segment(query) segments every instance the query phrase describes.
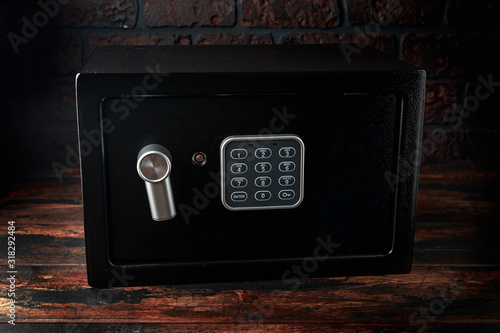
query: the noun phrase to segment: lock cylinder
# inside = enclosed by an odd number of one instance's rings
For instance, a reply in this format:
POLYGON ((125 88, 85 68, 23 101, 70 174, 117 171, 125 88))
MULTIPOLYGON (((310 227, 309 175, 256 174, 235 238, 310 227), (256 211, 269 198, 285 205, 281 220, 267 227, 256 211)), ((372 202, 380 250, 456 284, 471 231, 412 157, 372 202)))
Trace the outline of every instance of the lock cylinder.
POLYGON ((137 158, 137 171, 140 177, 144 180, 152 219, 156 221, 162 221, 172 219, 176 214, 175 204, 170 179, 170 175, 172 167, 171 160, 171 153, 164 147, 157 144, 150 144, 141 149, 137 158))

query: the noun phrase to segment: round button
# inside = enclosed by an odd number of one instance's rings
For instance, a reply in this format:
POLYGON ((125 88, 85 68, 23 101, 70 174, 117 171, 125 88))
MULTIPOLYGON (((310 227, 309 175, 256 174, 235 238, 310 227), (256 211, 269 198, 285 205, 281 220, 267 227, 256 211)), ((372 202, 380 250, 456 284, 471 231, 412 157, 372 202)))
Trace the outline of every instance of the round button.
POLYGON ((193 163, 197 166, 202 166, 206 164, 207 157, 206 156, 203 152, 197 152, 193 154, 192 159, 193 163))
POLYGON ((168 176, 171 167, 170 162, 166 156, 162 154, 153 152, 143 157, 139 164, 139 170, 142 175, 146 181, 155 182, 161 181, 168 176))

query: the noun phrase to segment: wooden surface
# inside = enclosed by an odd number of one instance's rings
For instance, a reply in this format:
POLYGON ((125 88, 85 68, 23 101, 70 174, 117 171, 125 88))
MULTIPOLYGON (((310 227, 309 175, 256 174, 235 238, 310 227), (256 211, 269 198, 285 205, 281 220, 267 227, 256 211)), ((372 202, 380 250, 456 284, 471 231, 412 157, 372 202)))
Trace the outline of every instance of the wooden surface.
POLYGON ((1 245, 0 256, 0 272, 2 277, 0 331, 29 332, 173 332, 237 331, 258 332, 278 331, 282 332, 315 331, 344 332, 500 332, 500 259, 499 178, 493 167, 469 162, 456 162, 434 165, 422 165, 420 181, 413 271, 409 274, 384 276, 344 277, 303 280, 296 291, 289 290, 289 286, 279 281, 268 281, 128 288, 101 290, 88 287, 86 280, 82 203, 78 178, 61 183, 38 181, 15 186, 11 192, 0 200, 1 245), (7 256, 7 223, 10 219, 16 221, 16 326, 6 324, 8 311, 7 256))

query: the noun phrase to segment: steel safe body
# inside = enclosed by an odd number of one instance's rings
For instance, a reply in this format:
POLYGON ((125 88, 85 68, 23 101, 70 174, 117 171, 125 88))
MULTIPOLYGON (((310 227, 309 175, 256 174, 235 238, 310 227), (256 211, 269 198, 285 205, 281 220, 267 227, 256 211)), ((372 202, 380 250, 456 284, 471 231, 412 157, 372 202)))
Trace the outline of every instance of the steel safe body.
POLYGON ((291 45, 287 46, 203 46, 105 47, 97 49, 77 78, 76 87, 88 279, 90 285, 98 287, 269 279, 280 279, 286 282, 309 277, 399 273, 410 272, 411 264, 424 105, 425 73, 377 51, 365 48, 359 53, 346 54, 340 45, 291 45))

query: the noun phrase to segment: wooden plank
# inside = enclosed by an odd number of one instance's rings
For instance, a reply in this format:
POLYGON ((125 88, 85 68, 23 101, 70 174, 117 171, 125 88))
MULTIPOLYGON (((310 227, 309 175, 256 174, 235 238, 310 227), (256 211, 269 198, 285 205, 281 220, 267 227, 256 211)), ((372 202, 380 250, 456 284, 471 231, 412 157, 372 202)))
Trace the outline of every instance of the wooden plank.
POLYGON ((37 209, 36 208, 28 209, 0 210, 0 221, 7 221, 11 220, 15 221, 17 225, 30 224, 83 224, 83 210, 82 206, 78 205, 74 206, 59 208, 37 209))
MULTIPOLYGON (((73 332, 90 332, 139 330, 143 332, 172 332, 238 331, 259 332, 280 330, 289 332, 314 331, 349 332, 392 332, 425 330, 432 332, 500 332, 500 269, 500 251, 495 238, 498 234, 498 175, 487 168, 467 162, 422 167, 415 245, 414 268, 410 274, 382 276, 366 276, 303 280, 294 287, 280 281, 272 281, 124 288, 104 290, 87 287, 79 183, 45 183, 20 186, 13 192, 0 200, 0 220, 15 219, 20 243, 16 258, 19 262, 16 299, 18 319, 16 327, 0 325, 0 331, 73 332)), ((0 286, 1 303, 6 305, 6 283, 0 286)), ((1 238, 5 237, 5 228, 0 228, 1 238)), ((0 318, 4 323, 6 313, 2 311, 0 318)), ((6 272, 6 266, 0 266, 0 270, 6 272)))
MULTIPOLYGON (((416 332, 416 328, 396 318, 392 320, 384 319, 364 320, 355 323, 349 322, 339 322, 308 324, 295 323, 289 324, 262 324, 242 325, 235 323, 212 324, 208 323, 195 324, 187 323, 165 323, 159 324, 136 322, 141 320, 123 320, 117 323, 96 324, 93 319, 75 321, 64 319, 57 320, 57 323, 21 323, 13 327, 6 327, 5 331, 17 333, 23 332, 53 333, 57 332, 68 333, 100 333, 104 332, 141 333, 166 333, 177 332, 184 333, 221 332, 250 332, 254 333, 281 332, 319 332, 342 333, 365 333, 416 332)), ((500 331, 500 324, 481 320, 471 320, 467 321, 458 319, 446 320, 437 317, 433 322, 429 322, 425 332, 430 333, 438 332, 443 333, 471 333, 491 333, 500 331)), ((0 324, 0 332, 3 328, 0 324)))
POLYGON ((16 185, 12 191, 0 199, 0 210, 14 210, 19 211, 33 209, 62 208, 78 206, 82 206, 81 187, 79 181, 67 181, 63 182, 36 182, 16 185))
POLYGON ((469 220, 483 220, 491 223, 499 214, 498 202, 500 201, 500 191, 491 184, 470 184, 466 185, 462 184, 446 185, 433 183, 420 185, 417 203, 417 223, 424 222, 439 222, 469 220))
POLYGON ((474 163, 469 160, 457 160, 453 161, 440 161, 424 163, 420 167, 420 172, 419 181, 421 184, 432 183, 451 184, 464 183, 479 183, 483 182, 487 183, 493 180, 499 181, 498 180, 500 176, 498 172, 499 170, 498 166, 482 163, 474 163))
MULTIPOLYGON (((302 280, 297 286, 278 281, 270 281, 169 286, 122 288, 102 290, 87 287, 84 281, 85 268, 81 266, 42 266, 38 267, 23 267, 18 271, 19 281, 16 300, 18 320, 30 322, 36 319, 53 320, 60 318, 73 322, 92 318, 93 322, 120 322, 124 319, 146 323, 202 323, 215 324, 228 323, 244 325, 263 324, 316 324, 393 322, 393 318, 410 326, 412 322, 425 320, 429 323, 438 320, 450 322, 459 318, 467 322, 497 323, 500 316, 500 290, 498 286, 500 275, 499 270, 481 269, 465 269, 419 268, 410 274, 383 276, 365 276, 302 280)), ((1 299, 5 302, 6 286, 2 285, 1 299)))
MULTIPOLYGON (((16 265, 57 264, 83 264, 85 261, 85 252, 84 229, 82 224, 16 224, 16 231, 15 235, 16 249, 16 265)), ((1 228, 0 233, 2 239, 6 239, 7 235, 7 228, 1 228)), ((6 252, 0 252, 0 258, 4 259, 6 256, 6 252)))
MULTIPOLYGON (((423 165, 419 193, 417 211, 417 223, 443 222, 448 221, 452 218, 460 220, 478 218, 490 221, 499 215, 497 202, 500 202, 499 186, 493 186, 492 182, 500 186, 500 181, 496 172, 480 170, 480 167, 469 162, 452 163, 423 165)), ((81 189, 79 181, 66 181, 61 183, 55 182, 30 183, 16 186, 14 190, 6 196, 0 199, 0 219, 17 219, 19 223, 31 222, 52 223, 79 223, 82 214, 75 213, 75 209, 81 209, 81 189), (62 210, 49 212, 48 209, 58 209, 62 210), (39 210, 47 210, 46 212, 36 212, 39 210), (54 218, 49 218, 50 214, 54 214, 54 218), (66 220, 63 214, 68 214, 66 220), (41 221, 40 217, 45 220, 41 221)))
MULTIPOLYGON (((499 232, 479 232, 476 226, 464 225, 459 225, 454 228, 449 228, 445 226, 426 225, 417 227, 415 235, 415 252, 414 259, 416 264, 471 265, 485 265, 500 264, 500 246, 495 237, 499 232)), ((81 264, 85 262, 84 235, 83 226, 74 224, 46 225, 30 224, 32 225, 17 225, 16 236, 17 251, 16 258, 19 265, 48 264, 81 264)), ((0 233, 6 238, 5 227, 0 233)))
POLYGON ((483 266, 494 267, 500 267, 500 252, 496 251, 490 251, 486 249, 482 250, 445 250, 441 249, 439 250, 433 249, 429 250, 421 249, 415 249, 413 255, 413 267, 432 267, 436 266, 443 267, 479 267, 483 266))
POLYGON ((421 171, 417 209, 417 223, 441 222, 474 220, 478 223, 496 223, 500 214, 498 202, 500 202, 500 177, 492 166, 479 165, 466 161, 426 165, 422 166, 421 171))
MULTIPOLYGON (((495 264, 500 265, 500 243, 496 238, 500 231, 500 225, 496 223, 483 225, 470 221, 445 224, 421 224, 415 229, 414 263, 418 265, 432 264, 453 265, 490 265, 495 264)), ((82 224, 16 224, 16 258, 19 265, 54 264, 81 264, 85 262, 85 256, 84 229, 82 224)), ((3 227, 0 231, 0 237, 6 237, 7 229, 3 227)), ((5 253, 0 253, 0 258, 4 257, 5 253)))
POLYGON ((470 223, 450 223, 446 225, 439 224, 439 225, 428 224, 424 225, 418 225, 415 230, 415 243, 414 248, 418 250, 423 249, 442 249, 463 251, 464 250, 486 250, 500 252, 500 243, 497 236, 500 235, 500 226, 498 223, 484 224, 476 224, 472 222, 470 223))

